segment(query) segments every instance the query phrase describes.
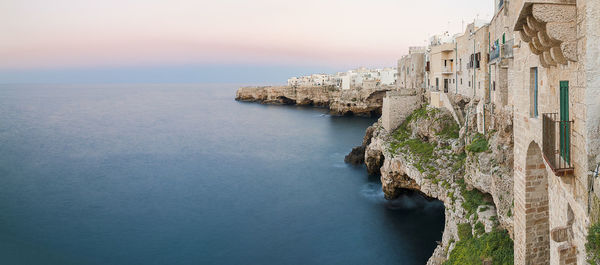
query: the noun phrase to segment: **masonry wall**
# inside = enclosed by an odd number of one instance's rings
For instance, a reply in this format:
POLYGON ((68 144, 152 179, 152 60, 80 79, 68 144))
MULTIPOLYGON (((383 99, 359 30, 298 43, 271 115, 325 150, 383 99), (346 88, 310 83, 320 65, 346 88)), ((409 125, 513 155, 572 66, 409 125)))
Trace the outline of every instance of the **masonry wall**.
POLYGON ((429 58, 430 61, 429 88, 432 91, 444 91, 444 79, 448 80, 448 91, 454 91, 455 87, 455 83, 451 80, 455 80, 455 76, 454 72, 456 68, 455 55, 454 51, 455 47, 455 43, 446 43, 431 47, 429 58), (444 66, 444 60, 446 60, 446 66, 444 66), (451 70, 445 73, 445 69, 451 70), (435 84, 437 79, 437 85, 435 84))
MULTIPOLYGON (((508 93, 508 70, 511 59, 503 59, 504 55, 500 52, 500 57, 493 62, 491 62, 490 69, 490 73, 491 99, 495 106, 495 108, 503 108, 509 106, 508 93)), ((489 27, 490 45, 493 46, 496 41, 500 44, 499 50, 503 50, 500 47, 504 44, 503 40, 509 43, 514 38, 514 34, 509 23, 508 15, 509 15, 507 4, 504 4, 495 15, 490 23, 489 27)))
MULTIPOLYGON (((535 185, 529 187, 527 161, 526 154, 532 144, 540 148, 543 140, 542 115, 546 113, 559 113, 559 81, 569 81, 570 115, 574 121, 571 138, 571 158, 575 169, 573 176, 556 176, 547 163, 544 164, 548 180, 548 225, 550 230, 563 227, 571 233, 573 238, 567 242, 560 242, 554 239, 549 240, 549 264, 564 264, 568 260, 570 255, 576 257, 577 264, 585 264, 585 240, 586 228, 589 224, 588 199, 588 150, 590 146, 587 142, 588 136, 592 131, 586 123, 591 117, 586 116, 586 107, 594 105, 587 104, 586 77, 585 55, 586 37, 585 25, 587 13, 585 1, 577 1, 578 15, 577 19, 578 61, 547 68, 542 66, 537 55, 532 54, 527 43, 521 40, 520 34, 515 38, 518 48, 514 50, 514 61, 508 72, 509 89, 514 105, 515 179, 515 264, 526 264, 533 260, 531 254, 539 249, 527 248, 527 240, 532 235, 531 224, 527 223, 526 217, 533 211, 540 211, 526 200, 535 185), (539 75, 538 117, 532 117, 531 111, 532 98, 530 93, 531 67, 537 67, 539 75)), ((520 11, 522 1, 510 2, 510 17, 514 22, 520 11)), ((548 264, 536 259, 537 264, 548 264)))
POLYGON ((408 55, 403 56, 398 62, 398 78, 397 85, 400 90, 405 90, 410 92, 415 91, 421 92, 425 88, 424 79, 424 72, 425 54, 421 52, 417 53, 412 53, 408 55))
POLYGON ((586 153, 590 154, 588 168, 590 170, 594 170, 597 165, 600 164, 600 58, 600 1, 594 0, 586 0, 586 5, 585 18, 587 22, 585 26, 586 34, 586 39, 582 42, 582 46, 585 46, 585 56, 581 59, 585 61, 586 81, 585 101, 586 125, 588 144, 586 153))
POLYGON ((458 56, 457 79, 457 87, 458 93, 464 96, 471 97, 474 95, 473 82, 473 69, 467 68, 470 60, 470 56, 473 52, 473 43, 469 37, 470 32, 474 31, 472 23, 467 28, 463 35, 457 37, 457 52, 458 56))
POLYGON ((416 95, 405 95, 399 92, 395 91, 389 91, 386 95, 383 100, 382 115, 381 120, 382 118, 383 127, 387 130, 385 131, 391 132, 397 128, 413 111, 420 107, 420 97, 416 95))

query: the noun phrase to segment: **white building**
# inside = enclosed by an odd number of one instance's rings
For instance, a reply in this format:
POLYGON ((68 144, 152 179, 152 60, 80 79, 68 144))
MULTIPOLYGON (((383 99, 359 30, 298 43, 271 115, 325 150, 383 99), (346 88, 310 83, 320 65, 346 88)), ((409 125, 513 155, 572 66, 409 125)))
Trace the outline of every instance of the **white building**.
POLYGON ((360 68, 343 72, 339 72, 335 74, 313 74, 308 76, 292 77, 288 79, 288 86, 304 87, 309 86, 334 86, 346 90, 355 87, 364 87, 366 81, 368 83, 368 87, 372 87, 373 84, 380 85, 394 85, 397 80, 397 72, 396 68, 368 69, 364 67, 360 67, 360 68))

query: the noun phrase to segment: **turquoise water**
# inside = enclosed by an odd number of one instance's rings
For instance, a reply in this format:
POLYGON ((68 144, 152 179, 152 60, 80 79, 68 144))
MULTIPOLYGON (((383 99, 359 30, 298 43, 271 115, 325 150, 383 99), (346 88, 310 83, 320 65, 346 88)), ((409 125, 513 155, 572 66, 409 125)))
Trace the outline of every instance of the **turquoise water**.
POLYGON ((344 155, 361 142, 365 129, 375 120, 355 117, 332 117, 323 109, 241 103, 234 100, 236 85, 0 85, 0 264, 62 265, 67 264, 410 264, 424 264, 440 239, 444 223, 443 207, 440 202, 429 202, 417 196, 407 196, 391 202, 385 201, 377 177, 368 177, 364 168, 343 164, 344 155))

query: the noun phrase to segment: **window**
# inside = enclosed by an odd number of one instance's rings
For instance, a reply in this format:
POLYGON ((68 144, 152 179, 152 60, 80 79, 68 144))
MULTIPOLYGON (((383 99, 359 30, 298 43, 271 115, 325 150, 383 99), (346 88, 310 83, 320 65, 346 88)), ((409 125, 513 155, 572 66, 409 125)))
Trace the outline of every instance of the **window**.
POLYGON ((439 90, 439 78, 436 78, 436 89, 439 90))
POLYGON ((460 80, 460 83, 462 86, 463 82, 462 77, 460 80))
POLYGON ((468 87, 471 87, 471 81, 468 82, 468 87))
POLYGON ((495 91, 496 85, 495 81, 493 81, 492 85, 493 83, 492 90, 495 91))
POLYGON ((538 116, 538 67, 534 67, 530 69, 530 117, 537 118, 538 116))

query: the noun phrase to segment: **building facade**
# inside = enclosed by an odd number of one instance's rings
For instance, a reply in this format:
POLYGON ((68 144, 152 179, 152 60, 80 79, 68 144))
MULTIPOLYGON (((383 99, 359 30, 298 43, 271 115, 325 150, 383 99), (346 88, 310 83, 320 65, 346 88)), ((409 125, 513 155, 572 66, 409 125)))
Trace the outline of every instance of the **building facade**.
POLYGON ((404 56, 398 61, 397 74, 398 77, 397 82, 397 86, 400 90, 415 91, 422 91, 425 87, 425 55, 426 47, 409 47, 409 54, 404 56))
MULTIPOLYGON (((514 143, 514 199, 513 235, 514 243, 514 263, 521 265, 552 264, 588 264, 585 246, 588 229, 592 223, 600 222, 600 179, 598 175, 600 160, 600 0, 494 0, 495 14, 489 23, 475 22, 468 25, 463 33, 452 37, 447 33, 431 37, 429 46, 424 54, 424 86, 439 99, 443 92, 469 98, 476 106, 478 131, 482 133, 495 128, 495 123, 510 118, 514 143)), ((411 75, 418 76, 413 70, 411 57, 407 55, 398 61, 399 87, 411 87, 411 75)))
POLYGON ((574 1, 511 1, 507 11, 515 32, 514 62, 508 69, 508 87, 514 101, 515 187, 515 264, 586 264, 585 239, 592 217, 597 211, 592 203, 598 195, 591 191, 597 177, 592 173, 600 162, 599 158, 600 84, 598 68, 600 25, 598 18, 600 7, 599 1, 578 0, 574 1))

